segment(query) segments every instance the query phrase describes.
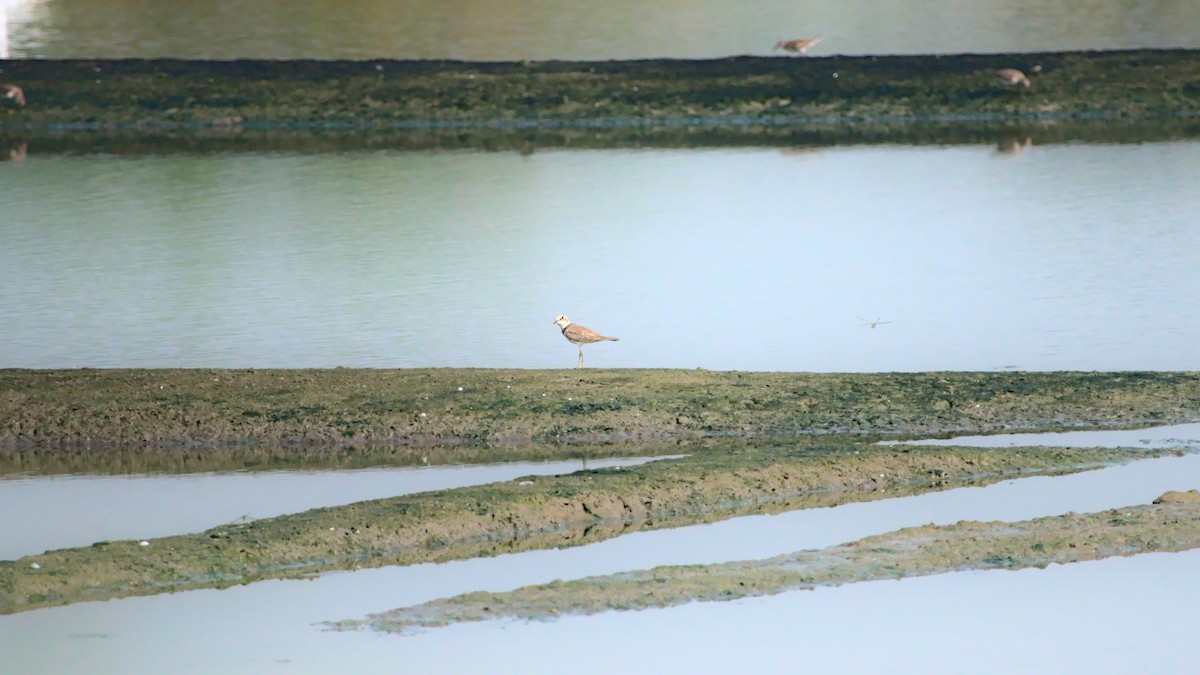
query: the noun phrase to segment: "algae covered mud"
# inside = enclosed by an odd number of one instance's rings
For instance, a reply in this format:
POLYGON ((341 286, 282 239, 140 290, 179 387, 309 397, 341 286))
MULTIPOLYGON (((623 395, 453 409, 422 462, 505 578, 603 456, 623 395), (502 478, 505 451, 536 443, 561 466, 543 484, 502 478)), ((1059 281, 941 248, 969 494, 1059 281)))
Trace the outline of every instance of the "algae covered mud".
POLYGON ((1023 120, 1121 119, 1171 120, 1200 113, 1200 61, 1195 50, 1133 50, 1129 51, 865 57, 780 58, 744 57, 704 60, 462 62, 458 61, 301 61, 41 60, 0 62, 5 80, 21 84, 29 106, 0 114, 0 129, 29 133, 63 129, 260 128, 616 127, 789 125, 810 123, 955 121, 969 123, 1023 120), (1016 67, 1029 74, 1031 87, 1013 89, 995 81, 995 70, 1016 67))
POLYGON ((241 523, 232 523, 203 532, 138 541, 99 541, 90 546, 57 550, 0 563, 0 615, 84 601, 241 584, 268 579, 303 577, 326 571, 450 561, 524 551, 587 545, 634 532, 718 521, 737 516, 831 506, 988 483, 1014 477, 1063 474, 1118 463, 1182 453, 1179 449, 880 448, 841 437, 812 441, 697 444, 689 457, 627 467, 581 471, 561 476, 519 478, 512 481, 375 500, 241 523))
POLYGON ((566 614, 591 614, 611 610, 631 610, 681 605, 693 601, 721 601, 865 581, 919 576, 971 569, 1022 569, 1158 551, 1181 551, 1200 547, 1200 493, 1167 492, 1152 505, 1131 506, 1099 513, 1054 516, 1019 522, 960 522, 953 525, 909 528, 815 551, 802 551, 769 559, 700 566, 676 566, 527 587, 504 593, 471 593, 375 615, 364 621, 344 621, 332 625, 342 629, 366 626, 388 631, 402 631, 465 622, 512 618, 545 620, 566 614))
POLYGON ((659 370, 337 369, 320 370, 110 369, 0 371, 0 459, 15 464, 73 448, 142 445, 192 446, 221 443, 271 443, 313 447, 382 444, 393 446, 484 445, 507 447, 539 443, 640 441, 678 438, 850 432, 862 434, 925 434, 1162 424, 1200 419, 1200 375, 1193 373, 1140 372, 1056 372, 829 374, 659 370))
POLYGON ((273 458, 325 457, 329 449, 379 446, 381 455, 441 443, 445 462, 464 449, 475 460, 538 441, 556 441, 561 448, 608 439, 607 453, 620 446, 688 454, 685 458, 384 499, 310 511, 145 541, 97 542, 93 546, 52 551, 0 564, 0 612, 10 613, 89 600, 221 586, 342 569, 435 562, 526 550, 587 544, 635 531, 933 491, 1033 474, 1053 475, 1179 452, 1171 449, 906 448, 873 446, 874 440, 957 430, 1097 428, 1200 419, 1200 376, 1190 373, 948 373, 863 375, 642 370, 627 371, 367 370, 334 369, 322 371, 133 370, 5 371, 0 378, 6 472, 52 462, 59 457, 122 457, 133 443, 138 454, 187 451, 199 458, 221 441, 275 447, 273 458))

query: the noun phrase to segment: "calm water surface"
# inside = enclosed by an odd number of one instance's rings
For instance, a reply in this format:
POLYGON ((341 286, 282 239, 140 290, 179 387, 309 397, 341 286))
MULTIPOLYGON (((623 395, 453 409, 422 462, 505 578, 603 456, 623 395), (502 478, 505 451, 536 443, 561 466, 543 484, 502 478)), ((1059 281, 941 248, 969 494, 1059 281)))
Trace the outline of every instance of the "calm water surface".
POLYGON ((1028 51, 1162 47, 1200 47, 1200 6, 1192 0, 1095 0, 1033 4, 1016 0, 918 0, 909 2, 786 0, 693 3, 635 0, 586 1, 520 0, 509 2, 415 0, 410 2, 306 0, 285 3, 227 0, 221 2, 132 0, 115 3, 96 0, 0 0, 0 58, 125 57, 239 58, 442 58, 478 60, 704 57, 767 53, 778 39, 822 34, 827 38, 812 51, 813 55, 1028 51))
MULTIPOLYGON (((1194 672, 1190 617, 1200 596, 1194 573, 1199 553, 1161 554, 1017 572, 975 572, 893 582, 877 582, 728 603, 694 604, 672 609, 607 614, 545 622, 464 625, 403 637, 365 632, 331 633, 313 625, 475 590, 506 590, 529 584, 666 564, 704 563, 764 557, 806 548, 822 547, 902 527, 967 519, 1009 520, 1146 503, 1163 491, 1200 485, 1200 455, 1150 460, 1058 478, 1030 478, 905 498, 735 519, 709 525, 639 533, 588 546, 452 562, 327 574, 313 581, 274 581, 227 589, 83 604, 0 617, 0 651, 16 672, 330 672, 395 672, 399 661, 414 672, 550 672, 566 661, 581 673, 645 668, 657 672, 731 672, 752 662, 759 673, 794 670, 799 658, 832 673, 863 668, 885 672, 971 672, 983 652, 988 654, 988 672, 1194 672), (610 646, 585 660, 577 657, 598 643, 610 646)), ((1161 435, 1197 440, 1190 427, 1174 427, 1161 435)), ((1128 444, 1126 432, 1115 432, 1108 444, 1128 444)))
POLYGON ((946 439, 932 439, 899 442, 886 440, 880 445, 925 445, 991 447, 1035 446, 1096 447, 1153 447, 1194 446, 1200 443, 1200 424, 1181 424, 1140 429, 1083 431, 959 436, 946 439))
POLYGON ((572 673, 886 672, 891 673, 1070 673, 1192 675, 1200 665, 1194 646, 1194 611, 1200 597, 1195 578, 1200 550, 1014 571, 969 572, 893 581, 871 582, 722 603, 697 603, 676 608, 561 618, 553 622, 514 622, 457 625, 411 636, 323 632, 311 623, 345 611, 385 610, 391 589, 369 584, 331 589, 316 598, 318 582, 266 582, 247 587, 96 603, 0 617, 0 644, 12 673, 85 672, 100 675, 137 672, 206 673, 554 673, 569 662, 572 673))
POLYGON ((1198 265, 1200 142, 1177 141, 1126 145, 1035 145, 1016 155, 999 154, 993 146, 858 146, 809 149, 560 150, 532 154, 465 152, 264 153, 125 157, 42 155, 0 164, 0 367, 419 367, 572 367, 576 351, 550 322, 558 313, 623 340, 587 348, 589 366, 821 371, 1048 369, 1196 369, 1200 361, 1200 269, 1198 265))
POLYGON ((401 653, 416 671, 449 673, 481 668, 493 673, 553 672, 563 663, 572 663, 572 673, 608 673, 629 670, 669 673, 794 672, 935 674, 988 673, 1051 674, 1073 672, 1104 674, 1154 673, 1184 675, 1200 669, 1190 618, 1200 597, 1193 575, 1200 551, 1175 554, 1155 554, 1031 570, 971 572, 895 581, 880 581, 724 603, 695 604, 668 609, 567 618, 546 625, 539 622, 453 626, 406 638, 346 638, 344 646, 366 670, 375 668, 370 659, 401 653), (485 650, 488 657, 484 662, 472 655, 485 650))

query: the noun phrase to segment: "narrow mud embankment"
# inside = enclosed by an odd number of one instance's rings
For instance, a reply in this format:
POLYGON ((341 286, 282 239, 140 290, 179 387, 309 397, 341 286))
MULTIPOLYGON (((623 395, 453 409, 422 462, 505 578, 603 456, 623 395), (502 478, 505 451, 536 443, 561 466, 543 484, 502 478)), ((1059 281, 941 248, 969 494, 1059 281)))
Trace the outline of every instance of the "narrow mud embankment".
POLYGON ((722 601, 866 581, 929 575, 964 570, 1002 569, 1011 570, 1162 551, 1180 551, 1200 547, 1200 494, 1194 492, 1166 494, 1152 505, 1126 507, 1088 515, 1072 513, 1017 522, 964 521, 951 525, 908 528, 818 550, 807 550, 766 559, 707 565, 673 566, 524 587, 506 593, 475 592, 373 615, 364 620, 349 620, 330 624, 341 629, 365 627, 394 632, 465 622, 511 618, 544 620, 566 615, 675 606, 695 601, 722 601))
POLYGON ((27 132, 80 129, 259 128, 517 128, 776 125, 824 123, 960 121, 1169 118, 1200 113, 1200 51, 1179 49, 1111 51, 903 56, 753 57, 694 60, 465 62, 459 61, 328 61, 50 60, 0 61, 4 80, 23 86, 28 105, 22 110, 0 110, 0 129, 27 132), (998 83, 992 74, 999 68, 1019 68, 1029 75, 1031 87, 1012 89, 998 83))
POLYGON ((847 437, 753 443, 726 441, 698 443, 692 456, 629 467, 582 471, 562 476, 529 477, 501 483, 402 496, 217 527, 206 532, 139 541, 98 542, 90 546, 52 551, 0 563, 0 614, 76 602, 245 583, 265 579, 303 576, 329 570, 452 560, 540 548, 581 545, 635 531, 714 521, 741 515, 869 500, 1029 475, 1063 473, 1177 452, 1163 449, 934 448, 866 446, 847 437))

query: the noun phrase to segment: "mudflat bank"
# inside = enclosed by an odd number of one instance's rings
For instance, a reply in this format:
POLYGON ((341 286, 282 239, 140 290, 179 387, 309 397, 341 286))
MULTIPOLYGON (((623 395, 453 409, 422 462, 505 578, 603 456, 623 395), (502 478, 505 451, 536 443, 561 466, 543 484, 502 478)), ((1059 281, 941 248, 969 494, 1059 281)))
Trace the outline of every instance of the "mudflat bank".
POLYGON ((653 370, 335 369, 322 370, 0 370, 0 468, 9 473, 47 465, 129 467, 131 456, 204 466, 210 453, 218 464, 236 461, 239 448, 264 462, 332 464, 435 455, 444 462, 503 458, 516 449, 601 447, 626 454, 687 453, 682 459, 397 497, 309 511, 151 540, 106 542, 0 562, 0 614, 97 599, 245 583, 263 579, 309 575, 328 570, 449 560, 540 548, 586 544, 641 529, 671 527, 744 515, 875 499, 1026 475, 1062 473, 1172 453, 1166 449, 947 448, 876 446, 874 440, 949 433, 1131 426, 1200 420, 1200 373, 1133 372, 812 374, 653 370))
POLYGON ((872 580, 893 579, 975 569, 1022 569, 1158 551, 1180 551, 1200 547, 1200 497, 1195 492, 1166 494, 1152 505, 1134 506, 1087 514, 1072 513, 1017 522, 964 521, 951 525, 907 528, 823 549, 801 551, 768 559, 707 565, 674 566, 530 586, 503 593, 475 592, 373 615, 365 619, 332 623, 337 628, 369 627, 394 632, 453 623, 510 618, 546 620, 564 615, 673 606, 695 601, 721 601, 872 580))
POLYGON ((515 128, 787 125, 821 123, 1114 119, 1169 119, 1200 114, 1200 52, 1193 50, 1112 51, 904 56, 753 57, 693 60, 465 62, 459 61, 330 61, 52 60, 0 61, 3 80, 23 86, 28 107, 0 112, 0 129, 17 132, 81 129, 258 128, 515 128), (1031 87, 1012 88, 996 83, 992 73, 998 68, 1018 68, 1030 75, 1031 87))
POLYGON ((335 446, 424 447, 438 445, 513 447, 537 443, 588 443, 732 436, 799 435, 838 433, 902 435, 1166 424, 1200 419, 1200 374, 1156 372, 978 372, 831 374, 642 369, 526 370, 476 369, 334 369, 269 370, 153 369, 0 370, 0 462, 34 462, 37 457, 86 450, 93 460, 106 448, 173 446, 202 449, 207 444, 250 443, 294 446, 297 458, 308 448, 335 446))
POLYGON ((831 506, 979 484, 1020 476, 1059 474, 1181 452, 1173 449, 941 448, 864 445, 851 437, 825 437, 756 443, 730 439, 689 443, 690 456, 621 468, 586 470, 559 476, 526 477, 500 483, 406 495, 221 526, 203 532, 136 541, 97 542, 89 546, 50 551, 0 563, 0 614, 84 601, 249 583, 265 579, 309 576, 323 571, 447 561, 537 549, 585 545, 633 532, 723 520, 734 516, 831 506))
POLYGON ((1055 121, 1014 120, 972 123, 949 121, 934 122, 719 126, 648 126, 624 128, 567 127, 543 128, 373 129, 368 133, 352 129, 285 129, 209 128, 24 131, 0 131, 0 161, 24 159, 28 156, 63 156, 114 155, 127 157, 253 153, 318 154, 340 152, 513 152, 525 155, 557 149, 587 149, 776 148, 780 153, 800 158, 830 146, 901 144, 918 146, 989 145, 1000 155, 1016 155, 1030 147, 1069 143, 1151 143, 1200 138, 1200 115, 1169 118, 1055 121))

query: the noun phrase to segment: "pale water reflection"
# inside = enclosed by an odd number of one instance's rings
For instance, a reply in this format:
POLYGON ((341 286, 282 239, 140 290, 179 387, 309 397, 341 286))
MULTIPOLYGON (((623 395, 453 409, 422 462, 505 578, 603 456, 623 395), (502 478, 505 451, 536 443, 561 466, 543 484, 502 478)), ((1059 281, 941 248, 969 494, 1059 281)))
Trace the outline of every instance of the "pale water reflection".
POLYGON ((1112 447, 1116 446, 1137 447, 1195 447, 1200 445, 1200 422, 1129 430, 1094 430, 1059 432, 957 436, 945 439, 929 439, 913 441, 884 441, 880 445, 916 445, 990 447, 1041 446, 1058 447, 1112 447))
MULTIPOLYGON (((582 460, 543 462, 515 462, 491 465, 384 468, 349 470, 240 472, 175 475, 90 476, 86 475, 0 478, 0 549, 0 561, 59 548, 88 545, 96 541, 156 537, 204 530, 223 524, 367 500, 509 480, 524 476, 565 474, 585 468, 582 460)), ((632 465, 679 456, 673 455, 651 458, 609 458, 588 460, 587 469, 632 465)))
POLYGON ((0 367, 572 367, 576 352, 550 323, 560 313, 623 340, 587 348, 589 366, 821 371, 1119 369, 1191 370, 1200 365, 1200 268, 1197 264, 1200 142, 1177 141, 1126 145, 1036 145, 1015 156, 996 155, 992 146, 909 147, 893 146, 832 147, 799 156, 776 149, 592 150, 511 153, 364 152, 309 155, 278 153, 135 157, 30 155, 21 163, 0 164, 0 367))
POLYGON ((1186 675, 1200 670, 1192 619, 1200 591, 1194 577, 1200 550, 1014 571, 968 572, 894 581, 879 581, 723 603, 705 603, 661 610, 564 618, 549 624, 538 622, 454 626, 404 638, 348 639, 341 643, 364 672, 377 672, 371 660, 402 653, 415 672, 455 673, 480 669, 492 673, 556 672, 566 662, 573 673, 649 672, 666 673, 839 673, 956 674, 1054 674, 1061 673, 1186 675))
POLYGON ((187 58, 441 58, 466 60, 688 58, 768 53, 778 39, 825 35, 812 55, 1031 51, 1184 47, 1200 47, 1200 7, 1188 0, 1092 0, 1032 5, 1018 0, 921 0, 914 2, 783 0, 693 3, 634 0, 599 2, 536 0, 507 2, 412 0, 402 3, 374 0, 345 3, 320 0, 274 3, 247 0, 159 2, 152 0, 106 3, 95 0, 3 0, 8 10, 9 53, 16 58, 174 57, 187 58))
POLYGON ((468 624, 402 637, 365 632, 325 633, 308 624, 320 616, 353 607, 380 607, 381 588, 364 587, 328 593, 324 602, 298 601, 297 582, 82 605, 0 618, 0 646, 13 673, 86 672, 101 675, 138 672, 206 673, 552 673, 568 668, 571 673, 653 672, 666 673, 792 672, 987 673, 1069 673, 1189 675, 1200 667, 1194 648, 1194 610, 1200 600, 1200 586, 1194 582, 1200 551, 1103 560, 1037 570, 970 572, 895 581, 879 581, 723 603, 695 604, 668 609, 562 618, 554 622, 468 624), (231 603, 231 596, 253 591, 256 596, 231 603))

